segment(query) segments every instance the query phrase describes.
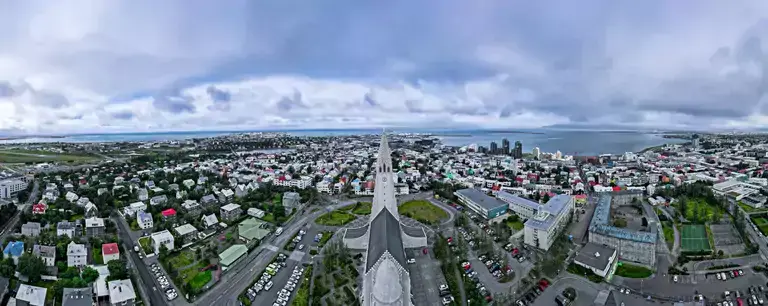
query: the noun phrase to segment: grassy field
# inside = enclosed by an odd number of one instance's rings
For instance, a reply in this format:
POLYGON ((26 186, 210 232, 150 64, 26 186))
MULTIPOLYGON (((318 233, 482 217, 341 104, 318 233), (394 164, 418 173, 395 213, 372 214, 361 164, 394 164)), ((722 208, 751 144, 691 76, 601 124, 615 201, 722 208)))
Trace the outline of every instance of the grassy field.
POLYGON ((768 220, 765 215, 761 215, 763 216, 755 216, 751 217, 751 218, 753 222, 763 234, 764 235, 768 235, 768 220))
POLYGON ((449 217, 447 212, 425 200, 413 200, 404 203, 397 208, 400 214, 424 223, 432 224, 436 224, 442 219, 446 219, 449 217))
POLYGON ((318 217, 315 221, 317 224, 331 226, 340 226, 345 225, 350 222, 356 219, 355 215, 346 212, 338 211, 332 211, 332 212, 324 214, 318 217))
POLYGON ((189 265, 193 263, 195 259, 195 255, 191 252, 193 251, 185 250, 181 252, 173 255, 174 256, 169 256, 168 263, 169 263, 178 269, 189 265))
POLYGON ((683 225, 681 228, 681 249, 684 251, 697 251, 712 250, 707 235, 707 231, 705 225, 683 225))
POLYGON ((359 205, 357 204, 354 205, 351 211, 353 214, 362 215, 370 215, 372 206, 372 202, 359 202, 359 205))
POLYGON ((524 224, 519 220, 515 221, 506 223, 508 227, 509 227, 517 231, 521 230, 524 228, 524 224))
MULTIPOLYGON (((716 214, 718 215, 722 215, 720 208, 713 206, 707 203, 704 199, 695 198, 687 200, 684 215, 687 220, 694 223, 702 223, 713 220, 713 216, 716 214)), ((680 205, 678 204, 677 208, 679 209, 680 205)))
POLYGON ((620 263, 615 272, 615 275, 628 278, 646 278, 652 275, 654 271, 645 267, 633 265, 625 263, 620 263))
POLYGON ((318 248, 322 248, 332 237, 334 234, 334 232, 330 231, 324 231, 320 233, 324 234, 318 243, 318 248))
POLYGON ((80 154, 66 154, 43 151, 13 149, 9 150, 0 150, 0 163, 30 163, 53 162, 65 162, 78 163, 93 162, 99 160, 100 158, 94 155, 80 154))
POLYGON ((94 264, 103 264, 103 256, 100 248, 96 247, 92 248, 92 255, 94 264))
POLYGON ((665 240, 670 251, 671 250, 673 249, 674 241, 674 231, 673 226, 674 226, 671 221, 662 221, 662 226, 664 237, 665 240))
POLYGON ((206 271, 198 273, 190 280, 189 279, 189 284, 193 290, 199 290, 203 288, 211 279, 212 281, 212 272, 209 270, 206 271))
POLYGON ((740 207, 747 213, 753 213, 764 212, 768 212, 768 208, 754 208, 741 202, 738 202, 739 207, 740 207))

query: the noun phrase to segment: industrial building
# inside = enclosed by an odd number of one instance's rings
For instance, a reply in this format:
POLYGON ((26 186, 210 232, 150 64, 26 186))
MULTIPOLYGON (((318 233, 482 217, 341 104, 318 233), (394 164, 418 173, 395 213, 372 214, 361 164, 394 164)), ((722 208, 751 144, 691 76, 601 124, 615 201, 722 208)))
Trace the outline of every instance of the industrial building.
POLYGON ((601 245, 607 245, 617 250, 619 259, 638 263, 653 267, 656 262, 656 246, 658 231, 658 227, 654 221, 649 221, 649 232, 632 230, 624 228, 619 228, 615 227, 610 224, 610 214, 611 204, 613 197, 609 194, 602 194, 599 199, 596 205, 592 220, 589 227, 589 242, 601 245))
POLYGON ((573 210, 574 202, 573 197, 569 195, 556 195, 545 204, 541 205, 534 215, 525 222, 524 227, 524 242, 529 245, 534 246, 545 251, 549 249, 558 234, 560 234, 570 220, 570 216, 573 210))
POLYGON ((487 219, 492 219, 500 216, 506 213, 508 206, 508 204, 496 198, 487 195, 480 190, 469 188, 467 189, 458 190, 454 193, 465 206, 479 215, 487 219))

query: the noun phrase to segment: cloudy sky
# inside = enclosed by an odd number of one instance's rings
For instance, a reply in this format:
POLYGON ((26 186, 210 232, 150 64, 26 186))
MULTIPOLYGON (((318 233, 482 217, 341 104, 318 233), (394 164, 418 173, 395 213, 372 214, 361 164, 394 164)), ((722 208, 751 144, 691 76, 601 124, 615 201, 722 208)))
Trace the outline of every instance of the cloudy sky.
POLYGON ((634 127, 711 129, 768 127, 768 0, 528 1, 504 0, 275 1, 235 0, 0 1, 0 133, 65 133, 134 131, 393 127, 466 128, 532 128, 550 125, 617 125, 634 127))

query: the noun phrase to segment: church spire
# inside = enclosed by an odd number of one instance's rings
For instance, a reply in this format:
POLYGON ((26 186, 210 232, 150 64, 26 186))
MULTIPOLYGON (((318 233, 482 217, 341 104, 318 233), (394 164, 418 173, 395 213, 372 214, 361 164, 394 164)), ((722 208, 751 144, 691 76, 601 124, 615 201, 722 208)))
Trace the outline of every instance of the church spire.
POLYGON ((372 221, 385 207, 399 220, 399 214, 397 214, 397 204, 395 196, 394 181, 394 177, 392 167, 391 151, 388 144, 386 133, 382 133, 381 141, 376 162, 376 172, 375 187, 371 213, 370 217, 372 221))

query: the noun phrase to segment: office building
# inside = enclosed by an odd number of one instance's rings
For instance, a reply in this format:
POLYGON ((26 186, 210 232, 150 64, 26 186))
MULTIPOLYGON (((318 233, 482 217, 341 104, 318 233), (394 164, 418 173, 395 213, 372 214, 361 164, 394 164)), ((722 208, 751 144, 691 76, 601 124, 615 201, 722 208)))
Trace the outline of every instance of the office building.
POLYGON ((631 261, 650 266, 654 266, 656 262, 656 246, 658 229, 658 225, 653 221, 649 221, 649 232, 643 231, 632 230, 625 228, 618 228, 610 224, 610 213, 612 198, 611 194, 602 194, 599 198, 594 211, 592 220, 589 227, 589 242, 597 244, 609 246, 617 250, 619 259, 631 261))
POLYGON ((541 206, 541 204, 535 201, 528 199, 503 191, 498 191, 496 194, 496 198, 508 204, 508 208, 516 214, 523 219, 528 219, 532 217, 537 213, 541 206))
POLYGON ((497 154, 499 153, 498 144, 495 142, 491 142, 490 145, 490 153, 493 154, 497 154))
POLYGON ((505 139, 502 140, 502 150, 501 154, 506 155, 510 154, 510 144, 509 140, 505 138, 505 139))
POLYGON ((513 154, 512 154, 514 158, 519 159, 523 157, 523 153, 522 155, 523 149, 522 144, 520 141, 516 141, 515 143, 514 150, 513 154))
POLYGON ((487 219, 492 219, 505 214, 507 210, 508 204, 498 199, 487 195, 480 190, 469 188, 458 190, 454 193, 465 206, 479 215, 487 219))

